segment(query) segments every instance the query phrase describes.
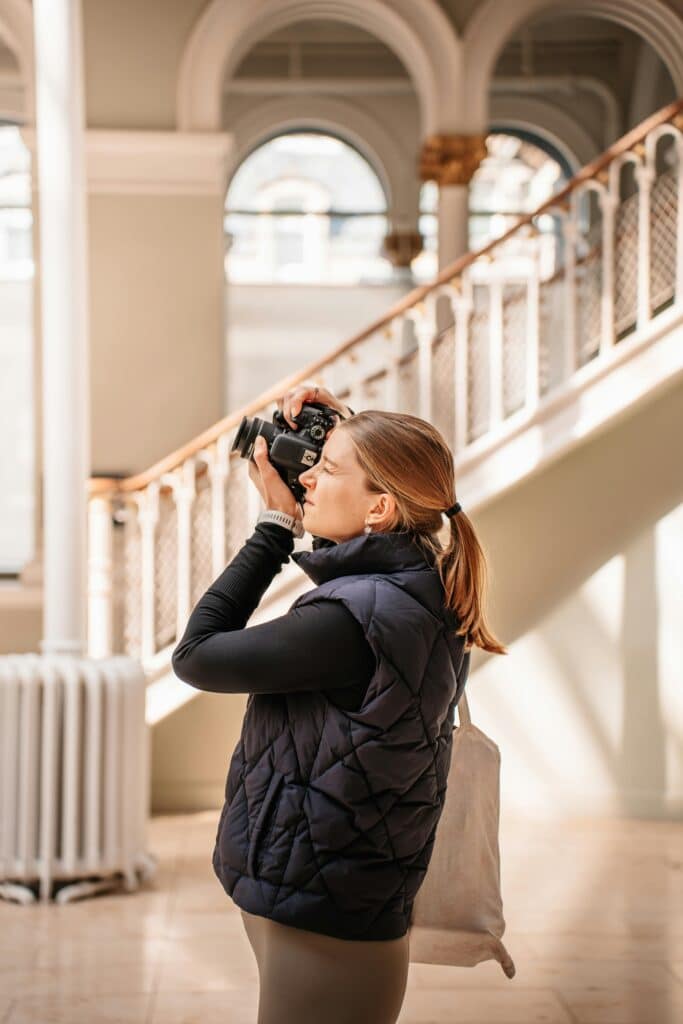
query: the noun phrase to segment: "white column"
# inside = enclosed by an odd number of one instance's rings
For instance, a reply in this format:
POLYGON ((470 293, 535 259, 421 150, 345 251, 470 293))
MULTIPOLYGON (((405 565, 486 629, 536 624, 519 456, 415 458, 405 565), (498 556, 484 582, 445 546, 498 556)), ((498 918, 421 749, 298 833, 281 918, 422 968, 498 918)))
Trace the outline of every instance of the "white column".
POLYGON ((469 215, 469 184, 460 185, 441 185, 439 189, 438 210, 438 264, 439 271, 469 251, 468 219, 469 215))
POLYGON ((42 653, 83 654, 86 642, 87 544, 86 483, 90 473, 87 224, 84 159, 81 6, 79 0, 34 0, 33 15, 35 36, 37 153, 40 215, 40 282, 42 299, 43 415, 44 599, 42 653))

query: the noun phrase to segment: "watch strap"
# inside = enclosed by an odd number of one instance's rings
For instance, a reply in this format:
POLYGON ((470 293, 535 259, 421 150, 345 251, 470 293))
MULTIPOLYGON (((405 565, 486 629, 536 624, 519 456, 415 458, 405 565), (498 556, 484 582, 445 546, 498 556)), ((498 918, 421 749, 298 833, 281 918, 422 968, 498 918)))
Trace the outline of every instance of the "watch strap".
POLYGON ((296 538, 301 538, 304 533, 303 525, 294 517, 280 510, 270 509, 262 510, 257 519, 257 525, 262 522, 270 522, 290 530, 296 538))

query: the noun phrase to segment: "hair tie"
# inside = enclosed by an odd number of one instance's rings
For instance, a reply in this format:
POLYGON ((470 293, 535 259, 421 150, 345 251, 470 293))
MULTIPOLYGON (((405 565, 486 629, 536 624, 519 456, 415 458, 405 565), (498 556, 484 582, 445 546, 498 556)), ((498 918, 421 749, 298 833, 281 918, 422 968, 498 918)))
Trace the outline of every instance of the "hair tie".
POLYGON ((445 515, 450 518, 456 515, 460 511, 462 507, 459 502, 457 502, 445 511, 445 515))

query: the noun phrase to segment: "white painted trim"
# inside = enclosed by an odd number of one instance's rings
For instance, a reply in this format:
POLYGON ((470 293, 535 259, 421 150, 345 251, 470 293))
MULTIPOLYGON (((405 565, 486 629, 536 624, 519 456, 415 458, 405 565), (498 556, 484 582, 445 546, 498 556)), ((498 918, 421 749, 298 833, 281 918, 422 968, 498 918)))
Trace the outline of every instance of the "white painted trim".
MULTIPOLYGON (((86 135, 87 188, 92 194, 211 195, 224 196, 227 182, 228 162, 232 145, 232 135, 227 133, 196 133, 90 130, 86 135)), ((23 129, 21 133, 26 145, 35 154, 35 132, 31 129, 23 129)))
POLYGON ((250 77, 232 79, 224 83, 224 95, 271 96, 289 94, 303 95, 338 94, 345 96, 357 94, 364 96, 371 95, 415 95, 414 85, 409 78, 387 77, 363 78, 318 78, 308 77, 299 79, 282 77, 250 77))
POLYGON ((0 31, 6 44, 16 57, 19 67, 23 101, 22 108, 18 115, 12 106, 13 116, 24 123, 33 124, 35 119, 35 72, 32 4, 27 0, 0 0, 0 31))
POLYGON ((222 125, 222 96, 226 79, 230 78, 241 60, 261 38, 301 19, 328 19, 353 24, 381 39, 402 61, 413 81, 420 101, 422 134, 456 130, 460 120, 458 102, 462 97, 463 50, 454 26, 435 0, 422 0, 418 5, 412 0, 262 0, 258 4, 248 0, 211 0, 197 20, 181 58, 177 89, 177 125, 181 131, 218 131, 222 125))
POLYGON ((661 58, 673 80, 677 95, 683 94, 683 20, 661 0, 647 0, 646 4, 639 0, 518 0, 514 3, 502 3, 498 0, 486 0, 475 11, 468 22, 464 36, 465 74, 465 89, 468 100, 466 113, 467 125, 463 130, 477 131, 488 122, 488 99, 489 87, 496 61, 508 40, 520 27, 540 13, 554 12, 558 14, 589 15, 613 21, 629 29, 649 43, 661 58))
POLYGON ((228 174, 230 179, 246 156, 269 136, 293 129, 314 129, 328 131, 345 140, 363 155, 380 179, 387 199, 388 214, 394 230, 415 230, 418 214, 420 184, 417 179, 411 154, 403 150, 381 122, 354 105, 336 98, 310 96, 304 97, 284 97, 259 104, 230 124, 235 145, 229 161, 228 174))

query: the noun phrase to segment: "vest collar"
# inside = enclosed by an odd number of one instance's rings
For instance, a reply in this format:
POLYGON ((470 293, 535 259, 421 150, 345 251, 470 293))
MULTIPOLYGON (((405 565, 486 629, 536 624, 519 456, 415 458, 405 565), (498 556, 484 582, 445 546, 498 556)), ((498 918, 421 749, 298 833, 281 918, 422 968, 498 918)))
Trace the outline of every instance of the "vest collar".
POLYGON ((431 567, 434 559, 413 533, 390 531, 358 535, 340 543, 326 541, 310 551, 293 552, 290 556, 317 586, 337 577, 357 574, 388 573, 411 569, 422 569, 431 567))

